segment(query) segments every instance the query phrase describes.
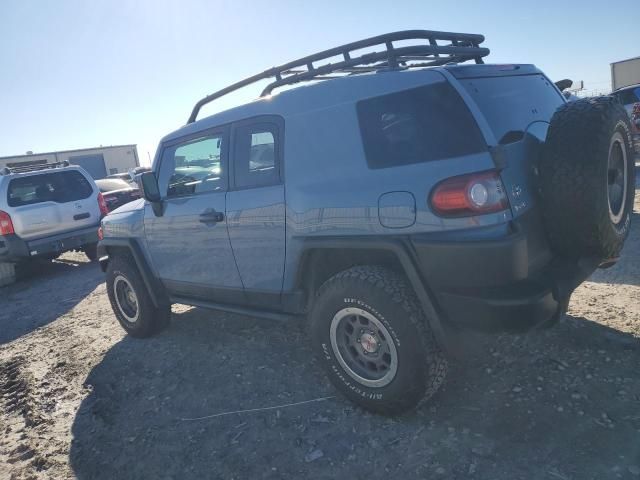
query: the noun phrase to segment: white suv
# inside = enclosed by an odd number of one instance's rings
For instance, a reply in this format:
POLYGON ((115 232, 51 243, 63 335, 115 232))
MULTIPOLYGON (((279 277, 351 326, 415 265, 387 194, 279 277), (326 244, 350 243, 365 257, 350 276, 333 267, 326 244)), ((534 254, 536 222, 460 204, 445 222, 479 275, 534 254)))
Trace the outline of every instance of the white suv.
POLYGON ((33 257, 54 258, 65 251, 82 249, 90 260, 96 259, 97 232, 101 218, 107 213, 107 206, 94 181, 86 171, 77 166, 71 166, 66 162, 33 167, 5 168, 0 171, 0 264, 16 264, 33 257))

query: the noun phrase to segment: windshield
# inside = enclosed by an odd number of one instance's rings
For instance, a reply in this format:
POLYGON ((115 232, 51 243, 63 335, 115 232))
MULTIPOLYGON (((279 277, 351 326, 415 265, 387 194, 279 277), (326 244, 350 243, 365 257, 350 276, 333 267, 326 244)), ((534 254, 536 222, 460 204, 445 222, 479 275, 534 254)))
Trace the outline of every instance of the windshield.
POLYGON ((631 105, 635 103, 640 102, 640 87, 636 87, 634 88, 629 88, 616 92, 615 94, 619 99, 622 104, 626 106, 631 105))

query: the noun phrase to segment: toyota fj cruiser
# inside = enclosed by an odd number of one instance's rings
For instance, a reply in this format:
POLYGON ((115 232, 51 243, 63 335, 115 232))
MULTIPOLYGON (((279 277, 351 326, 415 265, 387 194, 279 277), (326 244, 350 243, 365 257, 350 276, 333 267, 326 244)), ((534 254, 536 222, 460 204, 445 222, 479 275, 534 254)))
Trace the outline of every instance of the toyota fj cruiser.
POLYGON ((99 255, 112 307, 122 327, 133 337, 147 337, 167 327, 172 302, 272 318, 307 317, 311 345, 333 384, 352 401, 373 411, 392 415, 410 409, 436 392, 448 369, 444 354, 449 332, 464 328, 488 331, 520 331, 553 324, 564 314, 572 291, 598 267, 614 264, 628 235, 634 191, 634 170, 631 158, 629 121, 622 106, 611 96, 567 103, 556 86, 532 64, 484 65, 483 36, 418 30, 392 33, 348 44, 275 67, 201 99, 194 108, 187 125, 161 139, 151 172, 139 176, 145 198, 117 209, 102 221, 99 255), (271 78, 259 100, 195 121, 202 106, 236 89, 271 78), (313 83, 274 95, 272 90, 300 82, 313 83))

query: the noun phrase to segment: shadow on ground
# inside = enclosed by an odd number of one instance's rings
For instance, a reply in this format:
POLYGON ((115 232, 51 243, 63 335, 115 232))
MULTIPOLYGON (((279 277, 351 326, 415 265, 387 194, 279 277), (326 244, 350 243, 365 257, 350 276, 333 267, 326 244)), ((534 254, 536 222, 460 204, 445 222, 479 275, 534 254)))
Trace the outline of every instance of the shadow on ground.
POLYGON ((552 330, 524 336, 476 337, 474 352, 451 368, 448 383, 436 398, 412 414, 393 419, 370 415, 340 398, 298 406, 191 421, 186 419, 225 412, 286 404, 335 394, 311 359, 306 337, 300 327, 193 309, 173 316, 172 328, 157 337, 144 341, 125 338, 113 347, 85 381, 93 391, 80 406, 74 422, 70 462, 78 478, 328 478, 431 478, 469 478, 515 479, 520 478, 609 478, 640 459, 639 381, 640 347, 638 339, 583 318, 570 317, 552 330))
POLYGON ((98 284, 104 281, 104 276, 97 264, 88 262, 83 255, 72 253, 54 261, 37 260, 19 267, 16 272, 18 279, 16 283, 5 287, 0 287, 0 345, 10 342, 28 333, 53 321, 70 310, 95 289, 98 284))

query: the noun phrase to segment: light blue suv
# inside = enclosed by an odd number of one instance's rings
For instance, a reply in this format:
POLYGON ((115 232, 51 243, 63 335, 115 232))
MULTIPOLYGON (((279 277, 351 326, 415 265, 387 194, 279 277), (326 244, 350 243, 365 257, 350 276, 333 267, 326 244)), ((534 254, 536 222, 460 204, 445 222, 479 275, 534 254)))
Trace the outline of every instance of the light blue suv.
POLYGON ((451 333, 464 328, 488 331, 521 331, 556 322, 565 312, 571 293, 595 268, 615 263, 629 229, 634 184, 628 120, 621 105, 610 97, 566 103, 558 88, 533 65, 485 65, 482 35, 406 30, 362 40, 281 65, 230 86, 197 102, 187 125, 161 139, 151 172, 139 176, 145 198, 117 209, 102 221, 99 254, 115 316, 130 335, 144 338, 168 326, 172 302, 272 318, 289 318, 307 323, 312 346, 334 385, 347 397, 367 409, 386 414, 402 413, 433 395, 446 377, 445 353, 451 333), (270 79, 259 100, 195 121, 202 106, 236 89, 270 79), (308 84, 274 94, 272 90, 301 82, 308 84))

